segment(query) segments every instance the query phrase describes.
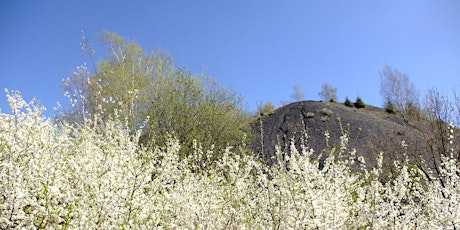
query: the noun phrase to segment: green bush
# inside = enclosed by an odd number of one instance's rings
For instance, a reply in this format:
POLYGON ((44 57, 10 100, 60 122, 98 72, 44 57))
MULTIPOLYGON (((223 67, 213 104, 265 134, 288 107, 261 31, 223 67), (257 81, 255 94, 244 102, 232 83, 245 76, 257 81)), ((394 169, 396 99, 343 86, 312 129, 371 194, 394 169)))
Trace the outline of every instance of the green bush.
POLYGON ((262 105, 258 105, 257 114, 259 116, 266 116, 270 115, 274 113, 275 107, 272 102, 268 102, 262 105))
POLYGON ((394 104, 390 101, 388 101, 385 105, 385 109, 387 113, 391 114, 395 114, 397 111, 397 109, 394 104))
POLYGON ((348 98, 347 96, 344 103, 345 106, 349 107, 353 107, 353 104, 348 98))
POLYGON ((360 97, 357 97, 356 102, 354 104, 355 107, 358 108, 365 108, 366 106, 365 104, 360 97))

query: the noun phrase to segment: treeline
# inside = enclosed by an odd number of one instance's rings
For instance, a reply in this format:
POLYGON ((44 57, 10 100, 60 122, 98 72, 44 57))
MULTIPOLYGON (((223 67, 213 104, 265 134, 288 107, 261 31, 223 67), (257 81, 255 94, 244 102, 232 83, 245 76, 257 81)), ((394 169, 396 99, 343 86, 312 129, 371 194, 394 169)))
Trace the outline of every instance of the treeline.
MULTIPOLYGON (((196 74, 175 65, 173 57, 164 52, 147 52, 137 44, 111 32, 106 32, 98 37, 107 49, 107 55, 97 62, 93 60, 94 50, 83 34, 82 45, 83 53, 87 54, 94 66, 93 71, 84 66, 78 67, 69 78, 64 79, 62 86, 70 103, 64 107, 58 118, 74 124, 87 124, 96 126, 111 117, 117 116, 126 120, 129 130, 142 132, 139 144, 145 147, 163 146, 171 136, 177 138, 181 144, 181 158, 191 154, 193 145, 197 145, 213 154, 205 156, 207 162, 213 162, 221 156, 222 152, 227 146, 242 147, 251 140, 250 122, 254 119, 250 113, 244 110, 242 97, 234 91, 219 84, 211 77, 203 73, 196 74)), ((419 130, 428 146, 434 167, 427 167, 422 159, 416 163, 428 175, 433 171, 439 175, 441 156, 459 160, 459 146, 454 146, 454 151, 450 151, 448 124, 452 123, 458 127, 460 123, 460 98, 454 90, 452 95, 444 95, 435 89, 429 90, 421 100, 419 92, 410 81, 408 75, 386 65, 380 74, 381 86, 381 94, 385 102, 384 106, 387 112, 401 116, 410 128, 419 130)), ((337 88, 326 82, 318 94, 322 100, 337 103, 337 88)), ((273 113, 275 109, 273 102, 259 103, 255 118, 273 113)), ((305 100, 305 95, 301 89, 300 84, 296 84, 291 95, 293 101, 305 100)), ((354 104, 346 97, 344 104, 351 107, 362 108, 367 107, 362 98, 358 96, 354 104)), ((414 155, 419 154, 416 143, 408 143, 415 149, 408 149, 408 153, 414 155)), ((252 151, 246 148, 245 152, 252 151)))

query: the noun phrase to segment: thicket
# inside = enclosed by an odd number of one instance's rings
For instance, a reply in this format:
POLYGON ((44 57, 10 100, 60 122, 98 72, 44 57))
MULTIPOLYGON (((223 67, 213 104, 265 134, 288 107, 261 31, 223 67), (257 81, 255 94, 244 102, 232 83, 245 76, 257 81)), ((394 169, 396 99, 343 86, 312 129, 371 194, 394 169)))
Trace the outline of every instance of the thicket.
MULTIPOLYGON (((393 229, 410 228, 433 229, 460 229, 460 169, 457 160, 451 157, 441 157, 439 166, 441 180, 430 180, 418 168, 404 162, 394 162, 398 170, 393 180, 383 184, 378 178, 382 172, 381 163, 386 153, 378 155, 379 166, 370 170, 366 169, 364 160, 356 157, 355 150, 347 148, 349 139, 346 133, 341 137, 341 145, 330 150, 323 166, 319 166, 319 159, 311 159, 313 151, 308 148, 308 135, 303 136, 299 150, 292 141, 289 156, 278 148, 276 156, 278 163, 270 167, 262 163, 251 154, 241 154, 242 148, 225 147, 222 155, 212 167, 197 171, 201 164, 207 164, 213 150, 204 150, 194 141, 190 153, 184 158, 178 157, 182 145, 177 138, 170 137, 165 144, 148 148, 139 145, 138 141, 143 131, 142 126, 134 131, 126 118, 117 114, 104 118, 100 116, 84 117, 81 125, 75 125, 64 120, 57 123, 42 116, 43 107, 32 102, 26 103, 18 92, 6 93, 13 114, 0 113, 0 229, 92 229, 199 228, 223 229, 228 228, 273 229, 393 229), (355 174, 350 168, 358 162, 362 167, 362 175, 355 174)), ((455 145, 454 125, 446 125, 447 147, 455 145)), ((447 148, 446 156, 453 156, 452 148, 447 148)), ((401 146, 408 148, 404 141, 401 146)))

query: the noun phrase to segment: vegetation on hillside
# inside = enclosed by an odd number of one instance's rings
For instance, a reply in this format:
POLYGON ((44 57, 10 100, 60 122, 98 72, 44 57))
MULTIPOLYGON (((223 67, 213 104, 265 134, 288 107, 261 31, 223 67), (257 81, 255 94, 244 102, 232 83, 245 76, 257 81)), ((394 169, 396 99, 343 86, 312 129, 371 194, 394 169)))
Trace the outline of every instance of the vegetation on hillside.
MULTIPOLYGON (((404 126, 416 130, 429 148, 430 165, 424 159, 407 157, 417 154, 419 144, 404 140, 399 143, 405 157, 402 161, 395 159, 388 142, 386 151, 375 153, 377 165, 371 167, 356 149, 350 149, 350 134, 342 129, 339 145, 329 145, 330 135, 328 130, 320 135, 327 143, 318 158, 308 144, 309 134, 304 132, 299 137, 285 137, 287 148, 274 147, 273 165, 263 161, 264 149, 258 152, 246 144, 251 137, 251 122, 261 122, 278 111, 271 101, 259 106, 255 119, 242 108, 242 97, 203 73, 196 74, 175 65, 173 58, 165 52, 146 52, 134 42, 126 40, 115 33, 106 32, 99 37, 107 49, 107 55, 96 63, 93 59, 94 50, 83 35, 82 48, 94 64, 94 71, 82 65, 63 81, 63 89, 69 101, 56 119, 47 119, 42 114, 44 108, 35 102, 25 102, 19 92, 6 92, 12 114, 0 113, 0 229, 95 229, 198 228, 303 229, 308 228, 337 229, 460 228, 460 147, 458 126, 460 122, 460 99, 454 91, 453 98, 440 93, 435 89, 428 91, 423 101, 407 75, 387 66, 381 73, 381 92, 386 103, 384 111, 403 118, 404 126), (386 169, 382 162, 388 156, 394 167, 390 180, 383 182, 379 179, 386 169)), ((335 112, 325 107, 317 111, 302 111, 307 120, 322 120, 321 125, 326 125, 335 112)), ((373 109, 358 96, 354 104, 346 97, 345 106, 337 103, 327 104, 365 113, 373 109)), ((324 84, 319 94, 324 101, 337 102, 337 89, 329 84, 324 84)), ((305 95, 298 84, 293 87, 292 100, 304 100, 305 95)), ((269 134, 260 129, 261 136, 269 134)))
POLYGON ((322 101, 336 102, 338 100, 337 93, 337 88, 334 87, 328 83, 326 83, 322 85, 322 89, 319 93, 320 99, 322 101))
MULTIPOLYGON (((292 141, 289 156, 278 148, 276 156, 279 163, 270 167, 262 163, 255 156, 240 153, 243 149, 224 148, 222 155, 212 167, 197 171, 205 161, 195 161, 202 155, 212 156, 213 152, 204 150, 193 144, 192 151, 184 158, 179 157, 181 145, 177 138, 170 137, 164 145, 153 148, 146 148, 137 144, 143 129, 132 130, 124 117, 110 117, 99 123, 95 117, 85 118, 82 124, 77 126, 65 121, 54 123, 42 116, 43 107, 23 101, 18 92, 7 93, 13 114, 0 113, 0 229, 94 229, 197 228, 303 229, 308 228, 333 229, 358 229, 441 228, 448 229, 460 227, 460 169, 456 160, 442 156, 439 176, 443 178, 442 182, 428 179, 417 167, 412 167, 404 162, 394 162, 399 169, 394 179, 384 184, 377 179, 382 172, 381 165, 368 171, 362 158, 355 159, 356 151, 347 148, 349 139, 347 135, 342 136, 340 146, 331 149, 323 167, 319 166, 318 159, 311 159, 312 151, 305 145, 309 136, 303 136, 301 148, 296 148, 292 141), (362 176, 353 173, 351 166, 356 161, 363 165, 362 176)), ((449 136, 448 146, 453 145, 456 137, 449 136)), ((447 129, 451 136, 454 128, 450 125, 447 129)), ((385 155, 379 155, 379 163, 385 155)))
POLYGON ((389 66, 385 66, 381 74, 381 88, 380 92, 383 97, 386 103, 390 103, 395 106, 395 107, 406 120, 410 114, 410 107, 413 106, 418 107, 419 103, 418 92, 415 87, 410 81, 408 75, 403 73, 396 69, 393 69, 389 66))

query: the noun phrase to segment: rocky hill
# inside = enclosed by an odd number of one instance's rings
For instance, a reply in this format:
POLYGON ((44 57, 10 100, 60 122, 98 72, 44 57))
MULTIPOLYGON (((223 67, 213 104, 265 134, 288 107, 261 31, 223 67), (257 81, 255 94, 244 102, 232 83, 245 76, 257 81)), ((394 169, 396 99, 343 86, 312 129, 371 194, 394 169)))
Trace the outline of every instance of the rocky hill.
MULTIPOLYGON (((391 168, 395 159, 405 160, 405 152, 412 161, 420 162, 421 157, 432 167, 426 144, 422 139, 421 132, 408 124, 398 115, 387 113, 384 109, 370 106, 363 108, 348 107, 342 104, 336 103, 312 101, 303 101, 289 104, 275 110, 272 114, 263 116, 253 123, 252 128, 255 137, 253 147, 254 151, 270 164, 274 162, 270 160, 275 153, 275 146, 279 145, 284 150, 286 145, 290 143, 291 137, 295 140, 299 149, 304 130, 308 135, 307 146, 313 149, 317 157, 326 147, 325 131, 329 133, 330 138, 328 143, 329 149, 340 145, 340 137, 346 132, 349 137, 348 150, 356 149, 356 157, 363 156, 368 167, 376 166, 376 156, 383 150, 384 168, 391 168), (406 150, 402 144, 403 140, 412 149, 406 150)), ((324 152, 327 157, 328 151, 324 152)))

